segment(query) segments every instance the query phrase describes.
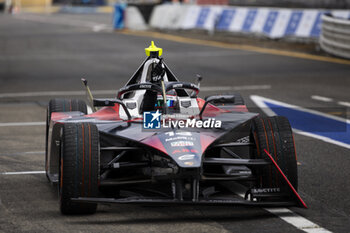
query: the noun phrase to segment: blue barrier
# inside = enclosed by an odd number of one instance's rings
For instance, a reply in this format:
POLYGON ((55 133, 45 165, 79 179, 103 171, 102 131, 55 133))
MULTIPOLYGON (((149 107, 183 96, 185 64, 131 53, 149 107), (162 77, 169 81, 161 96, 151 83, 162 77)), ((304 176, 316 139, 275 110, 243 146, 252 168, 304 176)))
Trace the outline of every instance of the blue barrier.
POLYGON ((196 29, 213 30, 215 25, 215 30, 224 31, 261 34, 271 38, 296 37, 301 38, 317 38, 321 35, 322 17, 323 14, 328 13, 336 17, 350 19, 350 10, 304 9, 276 8, 242 7, 232 7, 226 6, 222 7, 212 6, 202 6, 194 5, 190 6, 182 5, 159 5, 158 7, 164 10, 154 11, 154 19, 151 26, 164 29, 166 25, 172 25, 176 24, 178 29, 196 29), (175 19, 167 17, 168 11, 178 11, 181 16, 175 19))
POLYGON ((113 23, 114 29, 123 29, 125 26, 125 10, 127 6, 127 4, 115 4, 114 6, 115 10, 114 12, 113 23))

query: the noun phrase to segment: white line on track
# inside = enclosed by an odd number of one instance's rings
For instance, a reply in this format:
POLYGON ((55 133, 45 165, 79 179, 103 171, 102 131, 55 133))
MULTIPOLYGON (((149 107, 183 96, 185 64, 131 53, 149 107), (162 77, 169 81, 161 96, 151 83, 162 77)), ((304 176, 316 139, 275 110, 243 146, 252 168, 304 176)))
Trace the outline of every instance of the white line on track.
MULTIPOLYGON (((333 102, 334 100, 334 99, 327 97, 316 95, 312 95, 311 98, 312 99, 324 102, 333 102)), ((342 106, 349 107, 350 107, 350 102, 340 101, 338 101, 337 104, 342 106)))
POLYGON ((36 174, 45 174, 45 171, 22 171, 20 172, 1 172, 0 175, 21 175, 36 174))
POLYGON ((267 211, 277 216, 288 223, 292 225, 298 229, 309 233, 321 232, 326 233, 326 232, 330 233, 332 231, 326 230, 328 229, 323 228, 307 219, 295 213, 289 209, 285 208, 263 208, 267 211))
MULTIPOLYGON (((5 98, 26 97, 36 97, 57 96, 83 96, 85 95, 85 91, 43 91, 41 92, 29 92, 7 93, 2 93, 0 94, 0 98, 5 98)), ((235 91, 238 90, 248 90, 271 89, 271 85, 245 85, 243 86, 221 86, 201 87, 200 91, 210 91, 231 90, 235 91)), ((96 90, 91 92, 93 93, 91 94, 99 95, 117 94, 117 90, 96 90)))
MULTIPOLYGON (((81 96, 85 95, 85 91, 45 91, 41 92, 28 92, 8 93, 4 93, 0 94, 0 98, 27 97, 36 97, 55 96, 81 96)), ((101 90, 97 91, 94 91, 93 94, 116 94, 116 91, 114 90, 101 90)))
POLYGON ((10 122, 6 123, 0 123, 0 127, 4 127, 19 126, 39 126, 46 125, 46 122, 10 122))
POLYGON ((293 132, 297 134, 303 135, 309 137, 315 138, 322 141, 329 143, 345 148, 350 149, 350 145, 345 143, 340 142, 326 137, 311 133, 310 133, 303 131, 295 129, 293 129, 293 132))
POLYGON ((8 152, 0 153, 0 156, 15 156, 30 155, 40 155, 45 154, 45 151, 30 151, 28 152, 8 152))
POLYGON ((45 16, 37 15, 23 14, 19 14, 21 15, 15 15, 14 18, 29 21, 44 23, 60 25, 64 25, 78 27, 85 27, 89 28, 95 32, 98 32, 104 30, 112 31, 114 29, 109 25, 95 22, 89 21, 78 20, 69 18, 54 18, 45 16))
POLYGON ((45 154, 45 151, 30 151, 28 152, 23 152, 23 154, 45 154))
POLYGON ((331 102, 334 100, 331 98, 325 97, 316 95, 312 95, 311 98, 312 99, 324 102, 331 102))
POLYGON ((248 85, 244 86, 219 86, 205 87, 201 87, 200 90, 203 91, 221 91, 219 90, 226 91, 231 90, 235 91, 242 90, 252 90, 267 89, 271 89, 271 85, 248 85))
POLYGON ((350 107, 350 102, 339 101, 338 104, 343 106, 350 107))
POLYGON ((105 30, 112 30, 112 27, 109 26, 105 24, 96 24, 98 25, 94 25, 92 28, 93 31, 95 32, 99 32, 105 30))

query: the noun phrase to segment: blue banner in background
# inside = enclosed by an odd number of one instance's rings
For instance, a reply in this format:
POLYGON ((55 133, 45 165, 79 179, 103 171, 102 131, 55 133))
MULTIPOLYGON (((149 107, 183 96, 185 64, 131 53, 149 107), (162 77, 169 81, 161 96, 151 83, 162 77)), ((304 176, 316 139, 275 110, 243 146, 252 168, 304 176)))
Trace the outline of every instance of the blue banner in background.
POLYGON ((228 9, 230 10, 224 10, 221 15, 221 16, 217 25, 217 29, 222 30, 228 30, 231 23, 232 22, 236 11, 234 10, 228 9))
POLYGON ((278 16, 279 12, 275 11, 270 11, 269 13, 263 29, 263 32, 267 34, 271 34, 270 33, 275 23, 278 16))
POLYGON ((125 26, 125 10, 127 6, 127 4, 115 4, 114 6, 115 10, 113 19, 113 23, 114 29, 123 29, 125 26))
POLYGON ((204 25, 210 12, 210 8, 202 8, 198 17, 198 19, 196 23, 196 28, 203 28, 204 25))
POLYGON ((255 9, 253 10, 249 10, 248 12, 242 28, 242 31, 246 32, 250 32, 251 30, 251 26, 253 25, 255 18, 257 14, 257 10, 255 9))
POLYGON ((321 32, 322 22, 322 16, 324 13, 319 12, 313 26, 311 31, 310 34, 313 37, 317 37, 319 36, 321 32))
POLYGON ((303 14, 302 11, 293 11, 289 20, 289 22, 285 31, 285 35, 291 35, 295 34, 296 31, 298 27, 301 20, 303 14))

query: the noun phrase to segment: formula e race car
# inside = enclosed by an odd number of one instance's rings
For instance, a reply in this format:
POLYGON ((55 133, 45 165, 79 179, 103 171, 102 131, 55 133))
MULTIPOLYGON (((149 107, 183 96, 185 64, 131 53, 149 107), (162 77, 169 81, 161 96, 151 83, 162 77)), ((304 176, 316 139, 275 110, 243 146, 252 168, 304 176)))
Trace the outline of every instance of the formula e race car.
POLYGON ((146 204, 231 205, 264 206, 306 206, 297 192, 297 163, 293 135, 288 120, 282 116, 264 117, 248 111, 241 96, 236 93, 210 96, 203 99, 198 97, 201 78, 197 78, 196 84, 179 81, 161 58, 162 49, 155 46, 153 42, 146 50, 147 58, 113 99, 96 99, 92 97, 87 81, 83 80, 88 96, 91 113, 87 113, 88 106, 83 100, 69 99, 51 99, 47 111, 46 150, 46 175, 51 183, 56 183, 59 191, 60 209, 63 214, 87 214, 96 212, 97 203, 146 204))

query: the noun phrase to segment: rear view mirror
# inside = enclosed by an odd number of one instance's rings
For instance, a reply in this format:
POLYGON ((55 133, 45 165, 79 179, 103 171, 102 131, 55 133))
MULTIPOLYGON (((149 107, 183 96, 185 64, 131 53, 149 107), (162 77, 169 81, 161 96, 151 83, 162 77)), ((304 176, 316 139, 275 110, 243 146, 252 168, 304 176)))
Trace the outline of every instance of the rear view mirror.
POLYGON ((199 114, 199 115, 202 120, 202 115, 208 103, 221 104, 230 103, 234 103, 235 101, 235 96, 233 95, 213 95, 215 96, 210 96, 205 98, 206 101, 201 110, 199 114))
POLYGON ((209 96, 205 98, 206 102, 209 102, 214 104, 218 104, 233 103, 235 102, 235 96, 233 95, 215 95, 213 96, 209 96))
POLYGON ((118 99, 93 99, 93 105, 96 107, 113 106, 116 104, 118 104, 122 106, 128 118, 128 120, 131 120, 131 116, 129 111, 124 102, 118 99))

